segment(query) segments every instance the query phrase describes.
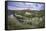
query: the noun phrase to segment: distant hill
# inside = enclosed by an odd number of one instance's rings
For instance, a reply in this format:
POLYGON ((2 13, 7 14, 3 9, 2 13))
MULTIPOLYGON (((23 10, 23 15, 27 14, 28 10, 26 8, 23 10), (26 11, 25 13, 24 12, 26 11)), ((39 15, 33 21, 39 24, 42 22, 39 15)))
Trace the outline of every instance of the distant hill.
POLYGON ((14 14, 13 13, 13 11, 18 12, 45 12, 45 10, 39 10, 41 11, 33 10, 8 10, 8 15, 14 14))

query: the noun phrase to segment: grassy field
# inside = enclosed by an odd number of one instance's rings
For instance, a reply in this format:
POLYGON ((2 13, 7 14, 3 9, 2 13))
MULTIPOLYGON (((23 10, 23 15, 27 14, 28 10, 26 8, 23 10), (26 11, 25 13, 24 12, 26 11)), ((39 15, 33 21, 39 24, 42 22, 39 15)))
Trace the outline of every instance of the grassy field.
POLYGON ((14 11, 12 12, 16 15, 14 16, 8 16, 8 29, 21 29, 34 28, 43 28, 44 26, 44 21, 45 23, 44 19, 45 15, 44 16, 44 11, 34 11, 36 12, 31 11, 27 12, 29 11, 14 11), (15 18, 15 16, 16 16, 16 17, 15 18))

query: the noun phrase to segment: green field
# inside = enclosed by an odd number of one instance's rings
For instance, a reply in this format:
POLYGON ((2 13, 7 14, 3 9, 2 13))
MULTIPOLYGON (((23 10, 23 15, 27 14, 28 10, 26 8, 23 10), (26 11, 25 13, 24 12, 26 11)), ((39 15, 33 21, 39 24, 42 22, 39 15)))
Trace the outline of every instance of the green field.
POLYGON ((43 28, 45 24, 44 23, 46 21, 44 19, 45 19, 45 15, 44 14, 45 14, 44 11, 28 11, 28 10, 27 11, 17 11, 17 10, 14 11, 13 9, 13 12, 14 14, 13 15, 15 15, 15 16, 8 16, 8 29, 28 29, 28 28, 43 28), (16 17, 15 16, 16 16, 16 17))

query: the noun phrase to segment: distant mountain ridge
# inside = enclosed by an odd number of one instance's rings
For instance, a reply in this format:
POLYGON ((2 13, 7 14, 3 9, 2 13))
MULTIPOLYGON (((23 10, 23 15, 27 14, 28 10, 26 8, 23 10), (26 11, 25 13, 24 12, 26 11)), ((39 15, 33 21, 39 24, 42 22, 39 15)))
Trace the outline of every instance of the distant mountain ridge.
POLYGON ((24 11, 31 12, 45 12, 45 10, 39 10, 41 11, 33 10, 8 10, 8 15, 14 14, 13 13, 13 11, 22 12, 26 12, 24 11))

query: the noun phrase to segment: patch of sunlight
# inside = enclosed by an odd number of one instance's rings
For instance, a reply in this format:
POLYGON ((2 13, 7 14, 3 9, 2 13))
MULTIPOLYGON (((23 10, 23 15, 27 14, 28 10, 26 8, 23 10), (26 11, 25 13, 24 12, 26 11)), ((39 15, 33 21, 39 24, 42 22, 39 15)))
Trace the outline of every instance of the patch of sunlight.
POLYGON ((31 13, 27 12, 24 13, 27 15, 31 15, 31 13))

